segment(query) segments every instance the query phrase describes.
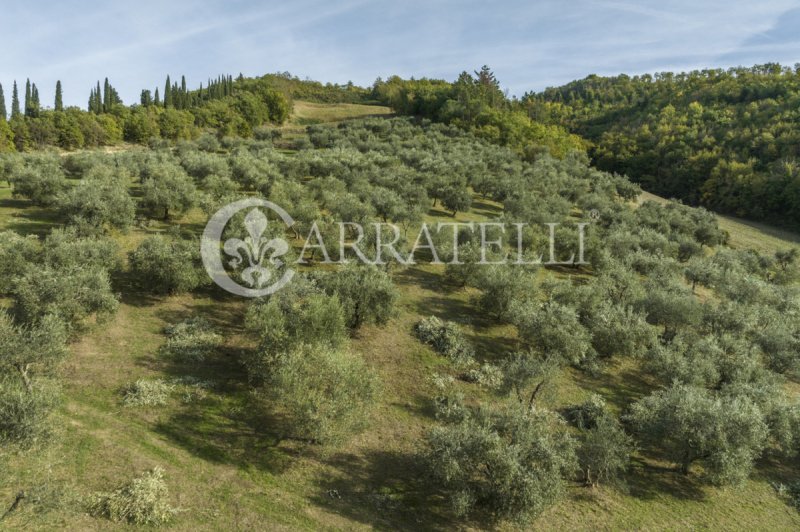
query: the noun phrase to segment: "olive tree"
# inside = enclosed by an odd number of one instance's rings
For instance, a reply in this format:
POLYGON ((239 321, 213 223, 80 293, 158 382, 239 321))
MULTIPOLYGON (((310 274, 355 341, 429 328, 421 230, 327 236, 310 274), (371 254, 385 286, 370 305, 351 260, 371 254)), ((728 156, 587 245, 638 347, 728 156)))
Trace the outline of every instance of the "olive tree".
POLYGON ((187 292, 196 288, 208 280, 207 274, 200 263, 199 245, 191 241, 159 235, 153 235, 143 240, 139 246, 128 255, 130 271, 136 282, 147 291, 160 294, 171 294, 187 292))
POLYGON ((577 452, 579 462, 586 484, 593 487, 604 483, 621 481, 620 476, 630 465, 630 457, 635 448, 634 441, 623 429, 619 421, 607 408, 605 402, 600 396, 592 395, 584 403, 568 409, 567 417, 580 431, 580 441, 577 452))
POLYGON ((705 389, 692 386, 675 385, 667 389, 655 392, 632 405, 627 419, 642 441, 664 452, 668 458, 677 464, 682 473, 688 474, 693 464, 700 462, 708 479, 715 484, 735 483, 746 479, 752 469, 754 461, 760 456, 766 444, 769 432, 760 409, 747 397, 717 395, 705 389))
POLYGON ((73 332, 84 327, 91 316, 99 322, 115 313, 118 307, 118 300, 112 290, 109 275, 105 269, 89 266, 76 266, 61 268, 46 266, 30 270, 18 278, 12 292, 15 303, 15 309, 21 318, 29 322, 35 322, 51 314, 64 322, 69 330, 73 332))
POLYGON ((135 208, 133 200, 128 192, 127 187, 130 182, 130 176, 125 172, 119 175, 110 175, 110 169, 104 167, 90 171, 88 176, 79 183, 68 190, 59 200, 59 209, 72 223, 79 224, 84 223, 98 229, 111 227, 126 230, 134 222, 135 208))
POLYGON ((533 301, 535 297, 535 276, 519 267, 504 265, 495 265, 488 267, 484 267, 478 277, 477 286, 483 291, 476 299, 476 306, 481 313, 491 316, 498 320, 504 320, 510 315, 513 304, 533 301))
POLYGON ((141 205, 154 215, 159 215, 165 220, 172 216, 182 214, 194 206, 196 199, 196 189, 192 180, 180 166, 163 164, 152 169, 148 177, 143 180, 142 189, 141 205))
POLYGON ((373 266, 355 265, 350 265, 337 272, 324 275, 319 278, 320 283, 327 293, 337 295, 344 309, 348 328, 357 329, 365 324, 384 325, 394 313, 394 307, 398 294, 390 277, 383 271, 373 266))
POLYGON ((549 357, 554 357, 568 364, 578 364, 589 354, 591 347, 589 331, 580 323, 576 312, 573 308, 551 301, 544 304, 524 303, 514 305, 512 319, 518 329, 520 338, 525 345, 549 357))
POLYGON ((325 346, 313 346, 301 344, 295 348, 275 355, 264 380, 265 384, 263 389, 288 416, 291 427, 289 436, 323 444, 341 444, 365 426, 379 390, 379 382, 377 377, 361 358, 346 351, 325 346))
POLYGON ((60 196, 68 187, 63 171, 56 163, 36 166, 28 165, 9 178, 13 186, 14 195, 28 198, 36 205, 48 207, 56 204, 60 196))
POLYGON ((60 320, 51 315, 44 316, 38 323, 27 325, 16 325, 6 312, 0 312, 0 442, 15 443, 25 448, 47 432, 47 420, 56 403, 57 395, 51 382, 46 377, 66 354, 66 328, 60 320))
POLYGON ((510 519, 521 523, 529 522, 558 500, 565 491, 565 477, 577 469, 574 440, 569 434, 565 423, 553 413, 543 410, 530 410, 519 408, 504 412, 481 411, 456 423, 440 425, 431 430, 426 436, 426 462, 435 483, 447 496, 454 512, 461 517, 467 515, 484 508, 494 519, 510 519))

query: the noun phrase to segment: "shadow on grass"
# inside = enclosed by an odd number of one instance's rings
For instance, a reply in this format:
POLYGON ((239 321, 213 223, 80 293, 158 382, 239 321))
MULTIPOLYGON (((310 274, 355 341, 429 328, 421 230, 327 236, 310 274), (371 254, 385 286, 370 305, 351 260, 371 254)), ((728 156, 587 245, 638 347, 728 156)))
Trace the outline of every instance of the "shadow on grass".
POLYGON ((50 209, 33 206, 29 200, 14 198, 4 198, 0 200, 0 209, 18 209, 20 212, 15 212, 8 216, 5 226, 5 229, 14 231, 22 235, 29 235, 34 234, 38 236, 44 236, 53 228, 62 224, 63 220, 54 209, 50 209))
POLYGON ((653 465, 640 458, 634 458, 625 479, 630 496, 645 500, 668 496, 681 500, 702 501, 705 497, 702 483, 696 475, 684 475, 672 468, 653 465))
POLYGON ((282 437, 274 428, 285 424, 279 420, 272 418, 261 409, 253 407, 249 398, 242 393, 238 395, 228 395, 213 399, 207 399, 173 415, 165 421, 160 422, 154 427, 154 431, 201 459, 209 462, 228 464, 243 468, 253 468, 275 474, 285 471, 292 463, 292 449, 281 446, 282 437))
POLYGON ((381 450, 358 455, 344 452, 336 454, 325 460, 326 464, 336 469, 334 473, 317 481, 317 492, 312 498, 312 503, 350 519, 379 530, 451 530, 455 526, 441 507, 441 494, 437 493, 430 483, 420 457, 410 453, 381 450))

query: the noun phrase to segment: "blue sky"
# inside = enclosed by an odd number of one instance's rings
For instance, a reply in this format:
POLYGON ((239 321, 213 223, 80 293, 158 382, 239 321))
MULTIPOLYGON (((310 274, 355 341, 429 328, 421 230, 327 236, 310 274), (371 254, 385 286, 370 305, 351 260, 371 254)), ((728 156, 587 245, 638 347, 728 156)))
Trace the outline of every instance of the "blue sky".
POLYGON ((108 2, 57 0, 33 0, 5 3, 0 38, 0 78, 9 104, 13 78, 23 86, 26 76, 38 84, 43 104, 51 105, 56 80, 63 80, 65 104, 85 106, 90 89, 97 80, 108 76, 127 104, 137 101, 140 89, 161 86, 167 73, 176 78, 185 73, 190 88, 220 73, 253 75, 281 71, 317 80, 368 85, 377 77, 393 75, 455 79, 459 72, 490 64, 504 88, 517 95, 594 74, 638 73, 754 64, 773 61, 791 65, 800 61, 800 0, 638 2, 628 1, 427 1, 301 0, 295 1, 215 0, 200 2, 176 0, 108 2))

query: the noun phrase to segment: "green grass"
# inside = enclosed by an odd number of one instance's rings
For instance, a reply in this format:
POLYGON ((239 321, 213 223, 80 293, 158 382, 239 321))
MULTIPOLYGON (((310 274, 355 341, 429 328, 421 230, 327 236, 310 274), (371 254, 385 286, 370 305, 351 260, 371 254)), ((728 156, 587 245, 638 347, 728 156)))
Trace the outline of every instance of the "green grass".
MULTIPOLYGON (((69 529, 74 530, 116 529, 120 526, 86 515, 76 500, 95 491, 107 490, 157 465, 164 467, 174 506, 181 509, 172 530, 232 530, 453 529, 439 493, 432 493, 418 458, 421 437, 433 423, 431 375, 457 372, 442 358, 416 340, 412 332, 415 321, 432 314, 463 324, 481 360, 497 362, 516 346, 514 328, 477 318, 471 301, 475 291, 447 286, 440 266, 421 265, 393 272, 400 294, 397 315, 384 327, 364 327, 352 341, 352 347, 380 374, 384 389, 368 429, 342 448, 326 451, 282 438, 284 419, 252 399, 238 358, 254 345, 241 328, 246 302, 213 290, 187 296, 155 297, 126 292, 118 313, 107 323, 96 326, 72 346, 62 371, 64 402, 56 417, 57 432, 51 444, 20 456, 0 451, 0 514, 11 504, 17 492, 48 485, 55 496, 38 504, 26 500, 0 527, 31 530, 69 529), (200 367, 178 366, 158 355, 164 326, 196 313, 206 316, 227 337, 224 347, 200 367), (164 407, 129 408, 122 405, 121 388, 140 378, 172 378, 190 375, 215 382, 206 398, 187 405, 174 398, 164 407)), ((672 471, 656 457, 644 452, 636 454, 626 490, 605 487, 592 490, 572 483, 566 498, 535 521, 537 530, 685 529, 743 529, 784 530, 800 528, 800 515, 777 496, 769 482, 788 479, 787 465, 763 461, 750 481, 741 487, 711 488, 672 471)), ((591 393, 601 393, 616 412, 654 387, 634 361, 613 361, 594 377, 574 370, 566 371, 543 401, 552 409, 579 402, 591 393)), ((10 198, 7 188, 0 188, 0 227, 39 234, 55 222, 46 212, 10 198)), ((486 220, 498 214, 499 205, 476 197, 472 210, 454 217, 459 222, 486 220)), ((138 229, 116 236, 124 250, 132 249, 147 233, 164 229, 158 224, 147 230, 138 229)), ((475 384, 457 383, 473 400, 498 400, 475 384)), ((197 231, 203 216, 195 210, 176 222, 197 231)), ((449 213, 434 207, 426 215, 427 222, 454 222, 449 213)), ((746 226, 755 241, 788 242, 746 226)), ((334 119, 339 109, 311 113, 311 117, 334 119)), ((466 525, 481 529, 486 523, 474 522, 466 525)), ((741 227, 734 242, 744 242, 741 227)))

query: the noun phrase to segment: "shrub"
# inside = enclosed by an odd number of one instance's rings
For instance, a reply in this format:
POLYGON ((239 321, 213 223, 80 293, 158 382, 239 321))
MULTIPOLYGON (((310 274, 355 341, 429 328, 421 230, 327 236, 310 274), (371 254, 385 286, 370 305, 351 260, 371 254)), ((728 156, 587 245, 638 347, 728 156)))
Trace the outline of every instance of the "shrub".
POLYGON ((423 342, 429 345, 437 352, 459 364, 465 364, 473 359, 473 349, 458 324, 451 321, 444 321, 433 315, 417 323, 414 329, 416 336, 423 342))
POLYGON ((170 326, 165 329, 167 340, 161 349, 162 354, 187 362, 194 363, 201 362, 216 351, 223 343, 223 338, 214 331, 210 323, 202 317, 196 316, 170 326))
POLYGON ((462 376, 465 381, 473 383, 489 388, 498 388, 501 386, 504 377, 501 368, 491 364, 485 363, 482 365, 469 368, 462 376))
POLYGON ((592 394, 584 403, 572 406, 567 409, 566 414, 567 419, 573 424, 580 429, 591 429, 597 426, 598 421, 607 415, 606 404, 605 400, 600 396, 596 394, 592 394))
POLYGON ((140 286, 153 293, 168 294, 182 293, 195 289, 207 280, 206 274, 199 262, 199 246, 192 242, 158 235, 154 235, 145 239, 134 251, 129 253, 129 262, 131 273, 140 286))
POLYGON ((378 379, 359 357, 340 350, 300 345, 296 350, 283 353, 274 358, 275 362, 267 379, 265 389, 288 414, 294 436, 308 439, 314 442, 325 444, 339 444, 364 427, 378 392, 378 379))
POLYGON ((123 403, 127 406, 161 406, 166 405, 170 395, 174 389, 174 385, 163 380, 158 379, 152 380, 140 379, 131 384, 124 390, 123 403))
POLYGON ((164 480, 164 472, 160 467, 156 467, 110 493, 98 493, 93 496, 89 505, 90 514, 96 517, 103 517, 115 522, 126 522, 137 525, 145 525, 156 526, 168 523, 176 514, 177 510, 170 506, 168 488, 164 480))
POLYGON ((8 377, 0 377, 0 444, 13 444, 26 449, 49 435, 49 419, 52 411, 58 403, 58 394, 55 387, 47 381, 42 379, 33 380, 29 387, 19 380, 8 377))

